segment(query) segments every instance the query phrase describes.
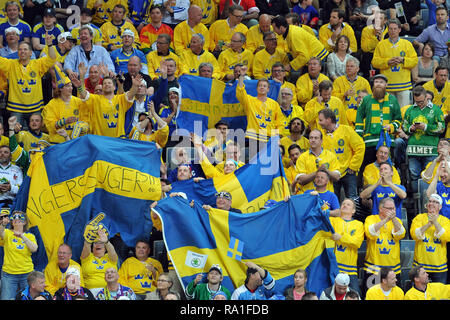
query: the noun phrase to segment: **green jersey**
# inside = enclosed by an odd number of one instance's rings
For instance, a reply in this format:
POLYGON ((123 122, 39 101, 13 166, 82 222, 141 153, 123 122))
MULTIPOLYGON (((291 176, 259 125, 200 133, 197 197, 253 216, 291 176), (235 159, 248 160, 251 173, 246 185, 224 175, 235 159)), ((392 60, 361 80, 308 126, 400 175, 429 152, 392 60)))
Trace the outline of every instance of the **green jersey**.
POLYGON ((445 123, 443 113, 439 107, 430 102, 422 109, 416 105, 409 107, 405 113, 403 124, 403 128, 406 134, 410 135, 408 140, 407 155, 410 156, 429 156, 438 155, 437 150, 437 146, 440 134, 445 130, 445 123), (426 124, 425 130, 416 130, 410 131, 411 126, 415 123, 422 123, 426 124))
POLYGON ((200 283, 196 285, 194 285, 194 281, 191 281, 188 286, 186 290, 186 295, 187 299, 192 300, 212 300, 214 295, 219 291, 223 291, 227 296, 227 300, 231 300, 231 294, 229 290, 225 287, 221 285, 220 284, 219 290, 215 291, 210 290, 207 283, 200 283))

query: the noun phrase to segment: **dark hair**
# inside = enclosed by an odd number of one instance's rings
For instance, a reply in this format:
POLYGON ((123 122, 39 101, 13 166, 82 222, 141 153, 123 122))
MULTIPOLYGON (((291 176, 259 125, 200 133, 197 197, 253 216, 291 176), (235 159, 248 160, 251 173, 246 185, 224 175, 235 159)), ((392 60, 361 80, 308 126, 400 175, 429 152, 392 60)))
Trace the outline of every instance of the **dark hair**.
POLYGON ((319 88, 319 92, 322 92, 324 90, 328 90, 333 88, 333 83, 329 80, 322 80, 324 81, 320 82, 318 88, 319 88))
POLYGON ((350 291, 346 293, 345 297, 348 298, 346 297, 359 300, 360 298, 357 292, 355 291, 350 291))
POLYGON ((412 90, 412 95, 416 97, 417 97, 421 95, 427 96, 426 95, 427 91, 426 90, 423 86, 419 85, 415 86, 412 90))
POLYGON ((345 18, 345 11, 341 9, 337 8, 333 8, 331 12, 331 13, 335 12, 338 13, 338 18, 341 19, 345 18))
POLYGON ((333 110, 328 108, 324 108, 318 112, 318 114, 322 114, 326 119, 331 119, 332 123, 334 123, 334 125, 337 121, 336 115, 334 111, 333 110))
POLYGON ((126 13, 126 9, 125 6, 124 6, 121 4, 117 4, 113 7, 113 11, 115 8, 119 8, 124 10, 124 13, 126 13))
POLYGON ((389 272, 393 271, 392 268, 386 267, 382 267, 380 270, 380 281, 384 280, 382 279, 387 279, 387 277, 389 273, 389 272))
POLYGON ((302 150, 300 146, 296 144, 291 144, 293 145, 290 145, 288 149, 288 153, 290 153, 291 150, 296 149, 298 149, 301 153, 302 151, 302 150))
POLYGON ((413 266, 410 270, 408 275, 410 280, 414 285, 414 279, 419 277, 419 273, 421 268, 423 268, 423 266, 417 265, 418 266, 413 266))
POLYGON ((302 126, 302 131, 304 131, 305 127, 304 121, 300 118, 299 117, 295 117, 291 119, 288 125, 288 129, 290 132, 292 125, 293 121, 298 120, 301 122, 302 126))
POLYGON ((272 24, 276 24, 274 25, 279 28, 280 27, 285 27, 287 28, 289 26, 285 17, 280 15, 279 15, 272 19, 272 24))
MULTIPOLYGON (((433 43, 429 42, 426 42, 423 47, 424 49, 426 45, 427 46, 430 47, 430 48, 432 52, 434 57, 435 49, 435 47, 433 43)), ((423 48, 422 51, 423 53, 423 48)))
POLYGON ((445 71, 449 72, 449 69, 447 67, 443 66, 438 66, 437 68, 436 66, 435 72, 436 76, 440 70, 447 70, 445 71))
POLYGON ((346 52, 349 53, 350 51, 350 39, 345 35, 342 34, 338 36, 335 42, 335 47, 334 51, 337 52, 337 49, 339 41, 343 38, 347 41, 347 47, 346 52))

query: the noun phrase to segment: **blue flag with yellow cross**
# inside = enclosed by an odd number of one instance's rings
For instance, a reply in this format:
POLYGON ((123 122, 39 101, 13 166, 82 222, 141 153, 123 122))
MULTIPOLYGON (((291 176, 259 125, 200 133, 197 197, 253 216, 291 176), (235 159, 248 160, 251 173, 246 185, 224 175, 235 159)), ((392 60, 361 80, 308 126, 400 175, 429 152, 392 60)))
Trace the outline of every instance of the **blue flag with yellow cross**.
POLYGON ((160 201, 153 210, 158 214, 162 222, 164 239, 169 256, 182 283, 185 288, 200 273, 207 273, 211 265, 218 264, 222 268, 223 276, 222 284, 232 292, 244 283, 246 272, 245 262, 251 261, 269 271, 276 282, 273 293, 284 294, 285 290, 294 284, 293 276, 296 270, 300 268, 307 270, 308 277, 306 288, 318 295, 326 288, 331 286, 338 271, 337 263, 334 251, 334 242, 330 237, 333 230, 327 214, 321 210, 321 202, 318 195, 305 194, 293 196, 288 200, 279 202, 271 208, 247 214, 241 214, 218 209, 204 210, 200 203, 194 202, 192 207, 190 201, 180 197, 169 197, 160 201))
POLYGON ((87 135, 66 142, 48 147, 34 158, 18 194, 13 209, 27 212, 31 228, 30 231, 36 235, 39 247, 38 252, 32 256, 36 271, 44 269, 48 261, 56 258, 58 246, 64 242, 72 247, 72 259, 79 260, 84 241, 83 236, 86 224, 102 212, 101 225, 105 227, 112 236, 118 233, 127 246, 133 247, 138 239, 149 237, 152 227, 149 207, 152 201, 160 199, 161 193, 160 175, 161 151, 154 143, 92 135, 87 135))

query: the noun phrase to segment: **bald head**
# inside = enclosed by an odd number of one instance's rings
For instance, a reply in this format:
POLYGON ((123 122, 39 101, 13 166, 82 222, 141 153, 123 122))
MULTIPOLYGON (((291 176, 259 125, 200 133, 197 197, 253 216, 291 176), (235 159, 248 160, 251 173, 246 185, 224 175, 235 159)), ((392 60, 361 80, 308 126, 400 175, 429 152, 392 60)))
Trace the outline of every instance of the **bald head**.
POLYGON ((201 20, 203 15, 202 10, 199 6, 195 5, 191 5, 188 10, 188 23, 191 27, 196 25, 201 22, 201 20))
POLYGON ((264 33, 270 31, 271 23, 271 17, 267 14, 261 14, 259 18, 259 26, 262 32, 264 33))
POLYGON ((128 63, 127 68, 130 75, 135 76, 138 74, 142 67, 140 58, 137 56, 133 56, 129 59, 128 63))

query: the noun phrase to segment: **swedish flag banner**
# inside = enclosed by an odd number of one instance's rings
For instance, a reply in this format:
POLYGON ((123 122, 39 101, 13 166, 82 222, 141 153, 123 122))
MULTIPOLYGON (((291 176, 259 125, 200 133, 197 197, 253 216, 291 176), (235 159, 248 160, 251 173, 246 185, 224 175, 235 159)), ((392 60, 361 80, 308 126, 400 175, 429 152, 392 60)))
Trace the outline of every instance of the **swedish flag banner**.
POLYGON ((230 193, 232 197, 232 207, 240 210, 245 213, 259 211, 269 199, 280 201, 290 194, 289 187, 285 174, 278 145, 279 138, 276 136, 271 138, 261 151, 245 165, 230 173, 210 179, 202 180, 195 182, 191 179, 186 181, 177 181, 172 184, 172 192, 184 192, 190 200, 194 200, 204 204, 215 205, 215 195, 217 192, 226 191, 230 193))
POLYGON ((162 221, 165 244, 176 271, 184 287, 199 273, 206 273, 213 264, 218 264, 222 267, 224 279, 222 284, 232 291, 244 283, 246 272, 245 261, 251 261, 268 270, 276 281, 274 293, 283 294, 286 288, 293 285, 293 275, 298 268, 306 269, 308 276, 307 289, 319 295, 325 288, 331 285, 338 272, 337 262, 334 253, 334 243, 330 237, 333 229, 326 213, 321 210, 319 196, 307 194, 292 197, 287 201, 281 201, 271 208, 248 214, 240 214, 217 209, 212 209, 207 213, 197 201, 191 208, 189 200, 179 197, 171 197, 161 200, 154 209, 162 221))
POLYGON ((83 234, 86 224, 94 217, 103 212, 102 224, 109 230, 111 237, 118 232, 127 245, 133 247, 139 238, 149 237, 152 226, 149 210, 150 203, 161 196, 160 173, 161 152, 153 143, 91 135, 87 135, 76 139, 46 148, 42 155, 33 160, 16 199, 15 209, 27 212, 30 221, 31 231, 37 235, 39 250, 33 257, 36 270, 42 270, 50 259, 55 258, 58 246, 64 242, 72 246, 74 261, 81 255, 84 240, 83 234))
MULTIPOLYGON (((184 129, 188 132, 198 132, 194 126, 201 126, 201 133, 203 134, 210 128, 214 128, 214 125, 221 119, 226 120, 230 125, 230 129, 241 129, 245 131, 247 126, 246 116, 243 108, 236 97, 236 93, 237 81, 230 83, 225 83, 219 80, 189 75, 181 75, 178 80, 181 88, 181 103, 176 120, 178 129, 184 129)), ((267 97, 277 101, 281 84, 270 79, 270 90, 267 97)), ((249 95, 256 96, 256 90, 257 80, 244 80, 246 91, 249 95)))

